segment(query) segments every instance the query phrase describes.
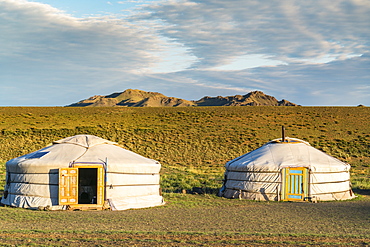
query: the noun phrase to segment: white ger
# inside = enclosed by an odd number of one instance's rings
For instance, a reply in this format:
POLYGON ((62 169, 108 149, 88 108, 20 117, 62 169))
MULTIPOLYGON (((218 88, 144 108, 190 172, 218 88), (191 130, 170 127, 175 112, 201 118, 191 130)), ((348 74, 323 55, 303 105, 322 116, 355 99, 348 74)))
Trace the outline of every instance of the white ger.
POLYGON ((56 141, 51 145, 32 153, 10 160, 6 164, 6 183, 1 203, 11 206, 26 208, 72 209, 103 209, 120 210, 158 206, 164 203, 161 195, 159 182, 160 178, 159 172, 161 167, 159 162, 142 156, 121 147, 116 143, 91 135, 77 135, 56 141))
POLYGON ((320 201, 343 200, 351 199, 355 197, 352 191, 350 181, 350 165, 339 160, 313 147, 308 143, 302 140, 287 137, 283 137, 269 142, 257 149, 232 160, 225 164, 226 169, 224 183, 218 195, 228 198, 234 198, 267 201, 320 201))

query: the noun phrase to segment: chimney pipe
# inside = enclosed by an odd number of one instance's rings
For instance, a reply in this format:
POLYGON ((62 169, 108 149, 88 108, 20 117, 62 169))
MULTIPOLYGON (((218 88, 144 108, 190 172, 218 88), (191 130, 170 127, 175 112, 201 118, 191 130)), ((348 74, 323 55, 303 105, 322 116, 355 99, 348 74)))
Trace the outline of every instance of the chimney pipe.
POLYGON ((282 142, 285 142, 285 128, 286 127, 282 126, 282 142))

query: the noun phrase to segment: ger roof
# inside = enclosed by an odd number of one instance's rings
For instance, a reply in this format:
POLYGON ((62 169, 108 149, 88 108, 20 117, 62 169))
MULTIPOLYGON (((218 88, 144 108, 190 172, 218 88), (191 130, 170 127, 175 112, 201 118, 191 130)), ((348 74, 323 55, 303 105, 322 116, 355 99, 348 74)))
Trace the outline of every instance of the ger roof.
POLYGON ((99 137, 91 135, 74 135, 76 136, 69 137, 56 141, 53 142, 53 144, 64 144, 62 143, 69 144, 73 144, 81 146, 87 148, 102 144, 104 144, 119 145, 115 142, 109 141, 99 137))
POLYGON ((278 171, 285 167, 305 167, 309 168, 313 171, 330 172, 348 171, 350 169, 350 165, 335 158, 313 147, 307 142, 299 139, 286 137, 284 142, 281 138, 273 140, 254 150, 230 161, 226 163, 226 168, 231 171, 278 171))
POLYGON ((287 143, 292 144, 299 143, 303 143, 310 146, 311 145, 307 142, 300 139, 296 138, 285 137, 283 141, 283 138, 280 138, 269 141, 268 143, 287 143))
POLYGON ((70 167, 71 164, 78 163, 87 163, 91 164, 102 163, 106 163, 109 167, 109 171, 114 172, 137 173, 154 173, 159 172, 160 166, 159 162, 143 156, 121 147, 117 143, 92 135, 77 135, 52 142, 53 144, 31 153, 12 159, 7 162, 7 169, 19 173, 30 173, 45 172, 51 169, 70 167))

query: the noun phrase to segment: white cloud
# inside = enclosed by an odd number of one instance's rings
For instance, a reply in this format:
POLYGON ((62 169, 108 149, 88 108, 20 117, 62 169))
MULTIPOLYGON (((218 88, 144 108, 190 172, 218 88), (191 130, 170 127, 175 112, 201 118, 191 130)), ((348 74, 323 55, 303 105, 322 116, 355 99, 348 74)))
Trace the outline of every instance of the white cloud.
POLYGON ((161 49, 160 45, 161 41, 148 30, 136 26, 123 20, 106 17, 81 19, 71 17, 47 5, 23 1, 16 4, 11 1, 0 1, 3 12, 0 21, 4 23, 0 28, 2 34, 0 51, 3 59, 11 60, 16 59, 23 61, 24 65, 30 62, 38 63, 42 66, 52 66, 66 68, 94 68, 98 69, 111 68, 119 68, 125 71, 135 70, 139 68, 152 66, 154 58, 153 52, 161 49))
POLYGON ((369 86, 370 76, 368 70, 370 66, 370 56, 366 55, 359 57, 354 57, 349 60, 338 61, 325 64, 309 64, 281 65, 273 67, 265 67, 250 69, 239 71, 210 71, 190 70, 167 74, 163 74, 151 81, 164 81, 168 80, 167 87, 163 86, 160 92, 178 97, 184 97, 187 99, 198 99, 204 95, 204 91, 208 92, 207 95, 215 96, 220 95, 224 96, 238 94, 243 94, 255 90, 259 90, 274 96, 278 99, 285 99, 301 105, 356 105, 360 104, 369 105, 369 100, 370 90, 369 86), (193 90, 196 88, 200 91, 193 90))
POLYGON ((210 70, 233 70, 235 71, 258 67, 273 66, 284 64, 286 65, 286 63, 281 61, 275 60, 271 57, 268 57, 262 54, 256 54, 252 55, 245 55, 234 58, 230 63, 226 64, 216 67, 211 68, 210 70))
POLYGON ((361 5, 355 1, 347 1, 343 0, 334 2, 327 0, 311 2, 274 0, 265 2, 237 0, 232 1, 214 0, 201 0, 197 1, 180 1, 149 7, 150 12, 142 18, 160 19, 169 25, 163 26, 162 34, 175 40, 192 49, 193 54, 199 58, 197 68, 221 66, 233 59, 244 55, 264 54, 268 56, 275 56, 277 60, 289 63, 299 62, 303 60, 313 60, 334 54, 362 54, 368 52, 368 47, 363 45, 370 39, 367 26, 370 21, 370 7, 366 4, 361 5))
POLYGON ((167 95, 188 99, 198 99, 204 96, 243 94, 253 90, 261 90, 279 99, 283 98, 302 105, 369 105, 369 44, 370 2, 361 0, 313 1, 284 0, 258 1, 232 0, 196 0, 162 1, 134 0, 110 2, 121 6, 134 3, 137 7, 130 17, 105 16, 85 18, 77 18, 48 5, 22 0, 0 0, 0 105, 65 105, 96 94, 107 94, 131 88, 161 92, 167 95), (29 98, 22 98, 11 96, 19 94, 19 88, 28 92, 29 98))

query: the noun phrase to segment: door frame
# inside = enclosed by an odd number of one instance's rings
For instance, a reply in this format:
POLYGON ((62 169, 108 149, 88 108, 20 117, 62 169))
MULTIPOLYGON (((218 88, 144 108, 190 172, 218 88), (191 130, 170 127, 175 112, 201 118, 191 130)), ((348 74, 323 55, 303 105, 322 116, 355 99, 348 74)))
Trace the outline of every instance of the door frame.
POLYGON ((59 205, 68 205, 71 207, 79 207, 79 205, 88 205, 88 207, 102 207, 105 202, 106 173, 105 168, 106 167, 105 163, 91 162, 74 162, 67 168, 59 168, 59 198, 58 196, 59 205), (96 204, 78 204, 79 190, 79 169, 83 169, 86 168, 97 168, 97 193, 96 204))
POLYGON ((281 199, 284 201, 303 201, 308 200, 309 196, 309 169, 306 167, 286 167, 282 169, 281 175, 282 177, 282 182, 281 199))

